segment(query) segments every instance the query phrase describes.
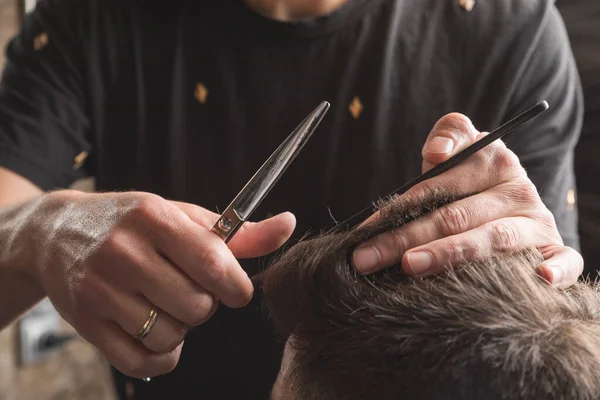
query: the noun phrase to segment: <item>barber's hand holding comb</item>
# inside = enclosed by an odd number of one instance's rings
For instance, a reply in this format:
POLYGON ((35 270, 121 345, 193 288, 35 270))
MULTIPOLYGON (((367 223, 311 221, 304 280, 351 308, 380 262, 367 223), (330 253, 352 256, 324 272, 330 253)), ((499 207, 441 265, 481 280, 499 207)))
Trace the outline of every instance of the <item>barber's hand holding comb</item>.
MULTIPOLYGON (((529 247, 536 247, 543 253, 545 261, 538 267, 538 273, 554 285, 567 286, 575 282, 583 270, 583 260, 580 254, 572 248, 565 246, 557 229, 553 215, 543 204, 536 188, 527 176, 517 157, 501 140, 497 140, 453 168, 436 177, 416 185, 403 195, 418 199, 425 198, 433 190, 443 190, 460 197, 471 193, 475 194, 450 204, 398 229, 379 236, 363 244, 354 252, 353 263, 357 270, 366 274, 380 270, 400 262, 405 272, 412 276, 423 277, 440 272, 448 265, 454 265, 464 260, 477 260, 491 255, 520 250, 529 247)), ((467 117, 455 113, 447 115, 438 121, 429 135, 423 148, 423 172, 445 161, 486 134, 478 131, 467 117)), ((364 223, 377 218, 377 212, 364 223)))

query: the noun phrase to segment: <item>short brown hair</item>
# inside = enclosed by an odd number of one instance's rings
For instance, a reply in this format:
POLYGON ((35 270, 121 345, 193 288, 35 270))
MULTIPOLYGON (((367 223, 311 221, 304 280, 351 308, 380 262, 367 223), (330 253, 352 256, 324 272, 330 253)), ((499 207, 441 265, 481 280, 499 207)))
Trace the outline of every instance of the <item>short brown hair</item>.
POLYGON ((437 276, 422 280, 409 279, 398 266, 369 276, 358 275, 349 265, 348 258, 354 248, 365 240, 416 218, 452 200, 438 192, 425 202, 410 204, 401 198, 394 199, 382 209, 383 218, 366 227, 348 232, 322 235, 314 239, 302 241, 290 249, 266 271, 263 277, 263 289, 266 308, 277 330, 285 340, 291 336, 296 353, 291 379, 294 398, 301 399, 529 399, 600 399, 600 298, 597 284, 579 283, 566 290, 552 287, 533 271, 542 259, 537 250, 526 250, 519 253, 456 266, 437 276))

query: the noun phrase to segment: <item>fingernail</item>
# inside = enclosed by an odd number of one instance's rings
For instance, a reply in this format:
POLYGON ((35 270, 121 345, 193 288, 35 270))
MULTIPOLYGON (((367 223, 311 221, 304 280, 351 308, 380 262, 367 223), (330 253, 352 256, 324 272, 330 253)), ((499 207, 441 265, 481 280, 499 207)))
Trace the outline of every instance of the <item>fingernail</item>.
POLYGON ((408 266, 414 275, 420 276, 427 272, 433 265, 433 258, 431 254, 427 252, 417 252, 415 253, 409 253, 407 256, 408 266))
POLYGON ((551 265, 547 268, 550 270, 551 274, 551 278, 550 280, 552 284, 556 284, 562 281, 564 273, 562 267, 555 265, 551 265))
POLYGON ((429 153, 450 153, 455 145, 452 140, 448 138, 440 136, 438 136, 431 139, 426 147, 425 151, 429 153))
POLYGON ((353 256, 354 264, 356 269, 363 273, 368 273, 374 270, 378 266, 381 261, 381 257, 379 251, 373 246, 359 248, 355 251, 353 256))

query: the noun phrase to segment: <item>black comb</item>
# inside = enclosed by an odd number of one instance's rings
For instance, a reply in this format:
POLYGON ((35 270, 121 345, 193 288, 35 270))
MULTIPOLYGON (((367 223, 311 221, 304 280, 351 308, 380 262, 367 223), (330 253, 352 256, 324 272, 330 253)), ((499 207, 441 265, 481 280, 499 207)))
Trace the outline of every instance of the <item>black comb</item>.
MULTIPOLYGON (((386 198, 396 195, 400 195, 404 193, 414 186, 421 182, 439 175, 460 163, 475 153, 488 145, 512 132, 523 124, 550 108, 546 101, 542 101, 509 121, 444 162, 440 164, 407 183, 386 196, 386 198)), ((377 210, 375 203, 365 208, 339 224, 332 230, 335 232, 346 230, 364 221, 377 210)))

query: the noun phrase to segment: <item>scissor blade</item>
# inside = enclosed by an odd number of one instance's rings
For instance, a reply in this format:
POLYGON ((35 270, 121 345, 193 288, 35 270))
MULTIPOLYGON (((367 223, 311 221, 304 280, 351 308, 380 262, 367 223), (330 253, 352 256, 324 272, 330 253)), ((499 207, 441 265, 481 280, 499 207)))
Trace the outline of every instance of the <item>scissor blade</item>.
POLYGON ((232 202, 230 206, 243 221, 247 220, 281 177, 312 135, 322 120, 331 105, 327 102, 323 102, 309 114, 274 152, 244 187, 232 202))

